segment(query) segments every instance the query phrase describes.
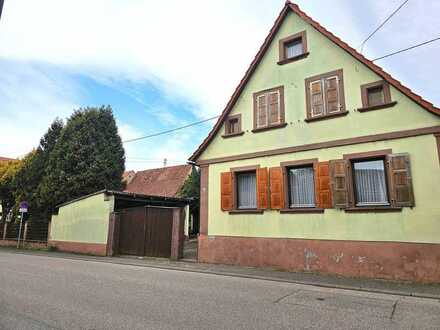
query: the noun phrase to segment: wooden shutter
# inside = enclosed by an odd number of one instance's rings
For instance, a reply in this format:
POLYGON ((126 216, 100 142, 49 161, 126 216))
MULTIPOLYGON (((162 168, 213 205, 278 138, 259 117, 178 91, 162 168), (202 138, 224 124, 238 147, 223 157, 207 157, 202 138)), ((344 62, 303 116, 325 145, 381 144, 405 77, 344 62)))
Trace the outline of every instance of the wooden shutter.
POLYGON ((257 207, 259 209, 267 209, 268 207, 268 175, 267 168, 258 168, 257 171, 257 207))
POLYGON ((326 107, 327 113, 332 113, 337 112, 341 110, 341 107, 339 91, 339 79, 336 75, 331 77, 325 79, 325 91, 326 107))
POLYGON ((414 197, 412 184, 412 180, 410 168, 410 162, 408 154, 393 154, 387 156, 388 170, 389 170, 391 201, 393 206, 400 207, 410 207, 414 206, 414 197))
POLYGON ((322 84, 321 80, 317 80, 310 83, 310 88, 309 86, 310 94, 310 116, 313 117, 324 115, 324 104, 323 95, 322 84))
POLYGON ((257 122, 257 127, 263 127, 267 126, 267 120, 268 122, 267 113, 267 96, 268 95, 264 94, 257 97, 257 114, 256 118, 257 122))
POLYGON ((316 188, 316 192, 317 206, 320 208, 333 208, 332 201, 331 191, 330 184, 330 166, 329 162, 319 162, 316 166, 315 172, 316 188))
POLYGON ((223 172, 225 173, 221 173, 221 209, 224 211, 228 211, 233 209, 233 192, 232 173, 230 172, 223 172))
POLYGON ((280 95, 279 91, 275 91, 277 92, 273 92, 269 93, 268 97, 269 101, 269 105, 268 109, 269 109, 268 113, 269 119, 269 124, 276 124, 280 122, 280 95))
POLYGON ((335 208, 345 208, 349 207, 350 202, 349 197, 349 189, 348 166, 348 160, 331 160, 330 163, 330 169, 331 185, 333 204, 335 208))
POLYGON ((270 203, 272 209, 282 209, 285 207, 284 194, 284 187, 283 171, 281 167, 273 167, 275 168, 270 168, 269 172, 270 180, 270 203))

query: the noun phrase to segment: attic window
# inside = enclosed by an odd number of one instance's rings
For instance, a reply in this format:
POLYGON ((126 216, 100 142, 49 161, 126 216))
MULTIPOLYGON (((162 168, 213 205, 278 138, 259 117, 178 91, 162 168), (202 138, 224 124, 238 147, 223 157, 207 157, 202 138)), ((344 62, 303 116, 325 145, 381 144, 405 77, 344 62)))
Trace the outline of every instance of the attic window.
POLYGON ((237 114, 237 115, 230 116, 226 119, 225 124, 225 132, 223 136, 224 138, 229 137, 241 135, 245 132, 242 131, 241 124, 241 114, 237 114))
POLYGON ((366 84, 361 86, 362 104, 362 108, 358 109, 358 111, 363 112, 371 110, 375 110, 394 106, 398 102, 392 102, 391 99, 390 88, 388 83, 384 81, 379 81, 374 83, 366 84))
POLYGON ((293 35, 286 38, 284 38, 279 41, 279 60, 278 64, 282 65, 294 61, 304 58, 308 55, 306 35, 305 31, 293 35))

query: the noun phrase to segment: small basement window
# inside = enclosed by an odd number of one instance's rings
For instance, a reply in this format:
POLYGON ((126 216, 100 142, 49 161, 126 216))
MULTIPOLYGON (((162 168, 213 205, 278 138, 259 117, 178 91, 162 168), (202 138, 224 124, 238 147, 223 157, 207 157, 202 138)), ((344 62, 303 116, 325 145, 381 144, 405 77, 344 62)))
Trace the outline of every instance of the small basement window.
POLYGON ((314 169, 311 165, 306 167, 296 167, 288 169, 288 178, 289 200, 289 208, 298 208, 315 207, 315 192, 314 173, 314 169))
POLYGON ((385 205, 389 205, 387 184, 384 159, 376 159, 378 160, 356 161, 352 162, 356 200, 356 206, 366 206, 385 205))
POLYGON ((284 38, 279 41, 279 60, 278 64, 283 64, 287 63, 303 58, 308 55, 306 35, 305 31, 293 35, 286 38, 284 38))
POLYGON ((223 136, 224 137, 239 135, 243 133, 241 127, 241 114, 237 114, 239 115, 229 116, 225 122, 225 132, 223 136))
POLYGON ((236 185, 237 191, 237 209, 257 209, 256 179, 256 171, 252 171, 250 172, 241 172, 236 174, 237 186, 236 185))
POLYGON ((362 108, 358 111, 365 111, 377 109, 394 106, 397 102, 392 102, 391 99, 390 88, 388 83, 384 81, 375 82, 361 86, 362 104, 362 108))

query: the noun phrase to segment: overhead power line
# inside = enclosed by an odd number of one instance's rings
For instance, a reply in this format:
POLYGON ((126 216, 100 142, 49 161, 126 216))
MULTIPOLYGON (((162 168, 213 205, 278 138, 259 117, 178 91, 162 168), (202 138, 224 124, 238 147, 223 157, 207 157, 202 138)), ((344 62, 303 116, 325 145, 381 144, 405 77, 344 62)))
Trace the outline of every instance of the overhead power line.
POLYGON ((373 62, 376 61, 393 56, 407 51, 410 50, 417 48, 430 43, 440 40, 440 36, 436 38, 432 39, 419 44, 414 45, 410 47, 396 51, 392 53, 376 58, 372 60, 373 62))
POLYGON ((168 130, 160 132, 137 138, 126 140, 122 142, 125 143, 133 142, 149 138, 167 134, 180 130, 190 127, 195 126, 218 118, 221 116, 216 116, 209 118, 196 122, 191 123, 183 126, 168 130))
POLYGON ((360 47, 360 51, 362 54, 363 48, 364 46, 367 41, 374 36, 374 34, 380 30, 403 6, 405 6, 409 0, 406 0, 402 3, 401 3, 399 7, 394 11, 369 35, 368 36, 362 43, 360 47))

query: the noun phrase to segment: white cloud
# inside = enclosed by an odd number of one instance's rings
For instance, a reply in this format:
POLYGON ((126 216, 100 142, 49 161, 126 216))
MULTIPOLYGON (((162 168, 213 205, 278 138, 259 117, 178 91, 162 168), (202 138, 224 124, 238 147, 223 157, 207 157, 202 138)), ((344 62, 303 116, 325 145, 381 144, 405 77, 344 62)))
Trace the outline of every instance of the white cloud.
POLYGON ((0 121, 1 125, 0 134, 0 147, 1 155, 13 157, 22 156, 37 146, 40 138, 46 131, 50 123, 57 117, 64 119, 72 112, 75 106, 75 102, 77 89, 74 83, 61 75, 54 73, 50 75, 43 73, 26 63, 6 61, 0 58, 0 107, 0 121), (68 90, 64 88, 68 84, 68 90))
MULTIPOLYGON (((1 74, 0 79, 0 119, 2 123, 0 153, 13 156, 29 151, 55 116, 68 116, 77 100, 81 88, 65 77, 39 71, 24 63, 39 62, 51 64, 73 73, 85 74, 102 83, 115 87, 120 81, 145 82, 152 83, 177 103, 187 99, 195 105, 194 114, 202 119, 220 113, 263 41, 283 5, 285 0, 240 0, 206 1, 202 0, 184 1, 178 0, 158 1, 136 0, 125 1, 115 0, 37 0, 14 0, 5 2, 0 29, 1 74), (14 141, 5 146, 2 141, 14 141)), ((328 2, 299 0, 300 6, 323 25, 355 47, 389 13, 399 5, 400 0, 355 2, 342 0, 328 2)), ((436 17, 440 4, 434 1, 412 2, 368 44, 367 53, 372 56, 407 45, 440 30, 440 22, 436 17)), ((381 62, 393 73, 429 99, 438 100, 440 84, 433 84, 430 77, 438 76, 440 69, 431 65, 437 62, 430 51, 438 49, 433 46, 418 50, 417 56, 406 56, 398 60, 381 62)), ((170 151, 167 155, 186 158, 188 152, 180 154, 184 147, 173 147, 173 137, 162 137, 170 151)), ((163 122, 173 126, 179 120, 163 109, 157 112, 163 122)), ((137 156, 143 145, 139 143, 133 153, 137 156)), ((162 151, 156 151, 154 157, 165 157, 162 151)), ((129 95, 136 98, 137 90, 129 95)), ((131 129, 122 127, 121 132, 131 129)))
POLYGON ((195 112, 201 117, 206 117, 220 112, 261 43, 281 5, 270 6, 271 15, 257 16, 268 7, 269 1, 263 6, 250 6, 251 0, 241 4, 234 1, 183 1, 177 0, 163 1, 138 1, 94 0, 60 1, 42 0, 36 1, 14 0, 5 4, 0 33, 0 53, 9 58, 45 61, 70 68, 100 78, 107 76, 126 79, 143 80, 148 79, 162 85, 171 97, 182 96, 195 100, 204 110, 195 112), (266 17, 263 21, 258 17, 266 17))

